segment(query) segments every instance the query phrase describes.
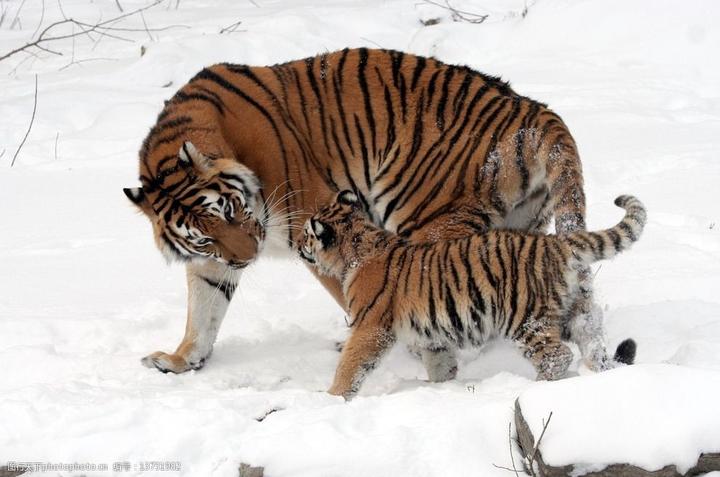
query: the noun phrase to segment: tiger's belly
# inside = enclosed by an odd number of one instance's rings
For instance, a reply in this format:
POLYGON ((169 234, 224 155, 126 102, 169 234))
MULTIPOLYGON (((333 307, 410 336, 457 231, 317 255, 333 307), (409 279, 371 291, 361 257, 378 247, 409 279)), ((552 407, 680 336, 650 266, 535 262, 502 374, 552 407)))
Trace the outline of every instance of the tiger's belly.
POLYGON ((420 348, 447 347, 460 348, 481 346, 490 340, 498 336, 497 328, 492 316, 469 312, 465 313, 461 312, 452 317, 446 312, 437 312, 434 316, 424 313, 403 314, 396 317, 393 328, 398 340, 406 344, 420 348))

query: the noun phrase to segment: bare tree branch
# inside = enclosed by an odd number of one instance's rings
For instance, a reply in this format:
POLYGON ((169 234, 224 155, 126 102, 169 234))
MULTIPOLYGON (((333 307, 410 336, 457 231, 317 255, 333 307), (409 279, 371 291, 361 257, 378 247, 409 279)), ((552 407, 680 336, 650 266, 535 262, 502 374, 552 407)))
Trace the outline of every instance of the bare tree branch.
POLYGON ((54 149, 54 157, 56 161, 58 157, 57 152, 58 147, 59 131, 56 134, 54 149))
POLYGON ((133 41, 107 32, 112 31, 163 31, 171 28, 186 27, 182 25, 170 26, 156 29, 120 28, 111 25, 121 20, 134 15, 139 14, 164 2, 166 0, 155 0, 154 2, 146 6, 117 16, 108 20, 102 21, 95 24, 89 24, 85 22, 76 20, 72 18, 68 18, 52 23, 43 30, 34 41, 29 42, 22 46, 8 52, 0 57, 0 61, 8 58, 16 54, 32 48, 38 48, 42 49, 39 45, 49 42, 71 38, 81 35, 88 35, 93 32, 108 37, 125 41, 133 41), (50 36, 48 34, 60 26, 70 24, 81 27, 81 32, 74 31, 69 34, 62 34, 55 36, 50 36))
POLYGON ((31 118, 30 123, 26 132, 19 146, 12 159, 11 163, 11 167, 13 167, 15 163, 17 157, 26 141, 34 122, 36 112, 37 104, 37 96, 38 88, 37 90, 38 81, 38 77, 36 73, 35 78, 34 105, 31 118))
POLYGON ((121 5, 119 0, 115 0, 115 2, 120 12, 123 13, 124 11, 121 5))

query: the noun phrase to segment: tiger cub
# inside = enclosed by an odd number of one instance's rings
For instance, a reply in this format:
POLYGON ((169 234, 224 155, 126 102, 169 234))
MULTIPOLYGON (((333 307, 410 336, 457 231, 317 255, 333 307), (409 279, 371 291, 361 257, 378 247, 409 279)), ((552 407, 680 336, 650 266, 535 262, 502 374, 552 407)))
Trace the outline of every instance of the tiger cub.
MULTIPOLYGON (((572 329, 577 313, 576 303, 582 300, 578 274, 593 262, 614 257, 638 239, 646 221, 646 210, 639 200, 631 196, 619 196, 614 203, 627 211, 623 220, 613 228, 598 232, 579 231, 561 235, 495 230, 465 238, 418 245, 409 243, 369 221, 355 193, 343 191, 327 206, 306 221, 299 251, 302 258, 317 268, 318 272, 341 279, 351 321, 352 333, 343 350, 330 393, 350 399, 359 389, 366 375, 397 339, 424 350, 481 345, 493 336, 507 337, 517 343, 536 368, 540 380, 554 380, 564 376, 574 356, 564 341, 578 334, 572 329)), ((614 361, 629 364, 633 363, 636 346, 631 338, 618 346, 614 361)), ((592 351, 586 340, 577 343, 586 362, 593 362, 592 351)))

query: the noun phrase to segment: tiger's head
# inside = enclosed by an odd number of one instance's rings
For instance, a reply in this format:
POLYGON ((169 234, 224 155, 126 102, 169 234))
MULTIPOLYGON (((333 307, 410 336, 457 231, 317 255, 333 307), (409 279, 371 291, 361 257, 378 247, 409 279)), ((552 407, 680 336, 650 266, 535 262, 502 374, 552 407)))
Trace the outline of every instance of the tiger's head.
POLYGON ((243 268, 250 264, 262 247, 265 236, 266 213, 261 195, 261 186, 258 179, 250 169, 232 159, 211 159, 203 155, 189 142, 184 142, 176 157, 171 157, 159 167, 155 178, 141 177, 142 187, 123 189, 126 195, 151 221, 157 246, 168 260, 186 262, 198 259, 211 259, 237 269, 243 268))
POLYGON ((356 195, 352 191, 346 190, 339 193, 333 202, 323 208, 305 222, 302 236, 298 244, 298 250, 301 258, 309 263, 314 265, 321 274, 337 277, 341 277, 348 265, 348 256, 347 249, 348 245, 352 246, 353 237, 361 237, 355 229, 366 222, 366 217, 356 195))

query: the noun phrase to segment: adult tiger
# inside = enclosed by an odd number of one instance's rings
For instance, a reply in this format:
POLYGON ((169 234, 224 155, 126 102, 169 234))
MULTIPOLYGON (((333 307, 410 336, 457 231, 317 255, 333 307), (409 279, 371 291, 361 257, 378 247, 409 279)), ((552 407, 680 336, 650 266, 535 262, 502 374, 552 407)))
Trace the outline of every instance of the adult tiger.
MULTIPOLYGON (((261 249, 290 251, 301 236, 300 223, 341 190, 352 189, 377 224, 413 242, 462 237, 493 227, 544 230, 553 215, 558 233, 585 228, 585 203, 581 167, 575 143, 560 117, 543 104, 515 93, 506 82, 462 66, 448 65, 434 59, 389 50, 350 49, 268 67, 220 64, 201 70, 167 102, 140 149, 140 188, 125 189, 126 196, 150 218, 159 247, 168 258, 186 262, 189 301, 185 336, 174 353, 156 352, 142 359, 145 365, 177 373, 201 367, 209 355, 242 269, 261 249), (279 236, 281 247, 262 247, 279 236), (272 195, 278 207, 268 207, 272 195), (221 299, 210 299, 220 289, 221 299)), ((340 285, 334 278, 318 277, 340 305, 344 306, 340 285)), ((427 371, 438 380, 446 378, 437 370, 451 368, 455 358, 447 350, 437 369, 427 371)), ((587 300, 582 311, 591 321, 590 276, 585 272, 583 287, 587 300)))

